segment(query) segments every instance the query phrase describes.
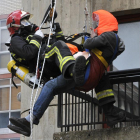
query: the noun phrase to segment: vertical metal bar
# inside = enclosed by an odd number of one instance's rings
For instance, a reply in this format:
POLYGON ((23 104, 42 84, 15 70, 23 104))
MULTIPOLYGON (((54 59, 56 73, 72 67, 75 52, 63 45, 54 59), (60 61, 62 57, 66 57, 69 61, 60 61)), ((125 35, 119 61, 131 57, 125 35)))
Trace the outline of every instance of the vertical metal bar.
POLYGON ((58 97, 58 105, 57 118, 57 127, 61 127, 62 125, 62 120, 61 122, 62 117, 61 114, 62 116, 61 111, 61 94, 59 94, 58 97))
MULTIPOLYGON (((118 102, 118 109, 120 106, 120 102, 121 104, 120 97, 120 84, 118 84, 118 100, 117 98, 118 102)), ((120 125, 121 127, 121 123, 120 121, 120 125)))
POLYGON ((92 96, 91 109, 91 128, 92 130, 93 118, 93 89, 91 92, 92 96))
POLYGON ((139 114, 138 114, 140 118, 140 82, 138 82, 138 108, 139 112, 138 110, 139 114))
MULTIPOLYGON (((67 124, 67 93, 65 93, 65 124, 66 126, 67 124)), ((68 130, 66 128, 68 127, 65 126, 65 132, 68 130)))
POLYGON ((131 124, 131 126, 133 122, 134 124, 133 120, 134 116, 134 112, 133 108, 134 110, 133 97, 133 82, 131 82, 131 98, 132 98, 130 107, 131 109, 130 110, 132 114, 132 118, 130 119, 132 119, 131 124))
MULTIPOLYGON (((125 85, 125 113, 127 108, 127 104, 126 93, 126 82, 125 85)), ((126 127, 126 123, 125 121, 125 125, 126 127)))
MULTIPOLYGON (((86 99, 85 102, 85 124, 86 122, 86 113, 87 115, 86 110, 86 99)), ((86 96, 86 91, 85 94, 86 96)))
MULTIPOLYGON (((62 93, 61 96, 61 125, 63 125, 63 97, 64 93, 62 93)), ((61 127, 61 132, 63 132, 63 127, 61 127)))
MULTIPOLYGON (((89 102, 87 100, 87 124, 88 122, 87 128, 89 131, 89 102)), ((86 92, 86 94, 87 94, 87 93, 86 92)))
MULTIPOLYGON (((95 113, 96 115, 96 108, 94 103, 94 130, 95 128, 96 117, 95 113)), ((98 111, 97 110, 98 117, 97 115, 98 119, 98 123, 99 121, 99 106, 97 107, 98 111)))
MULTIPOLYGON (((80 126, 79 122, 80 118, 79 119, 80 113, 80 98, 78 98, 78 125, 79 123, 78 128, 78 132, 79 130, 79 124, 80 126)), ((80 90, 79 93, 80 95, 80 90)))
MULTIPOLYGON (((73 105, 74 105, 73 101, 74 99, 72 94, 72 126, 73 124, 73 113, 74 109, 73 111, 73 105)), ((72 127, 72 132, 73 130, 73 125, 72 127)))
MULTIPOLYGON (((77 124, 77 104, 76 106, 77 102, 77 97, 75 97, 75 124, 76 124, 77 124)), ((77 130, 75 125, 75 132, 77 130)))
POLYGON ((69 130, 70 120, 70 94, 68 94, 68 125, 67 129, 69 129, 66 131, 71 131, 69 130))
MULTIPOLYGON (((81 124, 83 123, 83 99, 82 99, 81 112, 81 124)), ((83 131, 83 125, 81 125, 81 131, 82 129, 83 131)))
POLYGON ((120 99, 119 101, 120 97, 120 89, 119 91, 120 87, 120 84, 118 84, 118 107, 120 107, 120 99))

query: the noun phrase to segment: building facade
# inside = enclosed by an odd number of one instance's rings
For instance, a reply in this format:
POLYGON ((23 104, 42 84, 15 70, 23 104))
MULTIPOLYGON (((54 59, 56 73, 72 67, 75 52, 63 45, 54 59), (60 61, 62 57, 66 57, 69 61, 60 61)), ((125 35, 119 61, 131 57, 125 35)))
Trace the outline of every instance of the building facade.
MULTIPOLYGON (((87 31, 89 32, 90 31, 89 26, 91 25, 92 27, 91 16, 93 11, 100 9, 108 10, 108 11, 113 13, 117 18, 119 22, 119 33, 118 33, 120 36, 124 41, 126 45, 126 50, 124 54, 117 59, 120 59, 114 62, 115 67, 117 67, 117 69, 126 69, 135 68, 139 67, 139 61, 135 61, 140 59, 139 58, 140 40, 139 42, 140 26, 139 27, 140 21, 140 14, 140 1, 138 0, 82 0, 56 0, 56 7, 58 15, 56 21, 59 22, 65 35, 69 35, 77 33, 83 32, 84 27, 86 21, 88 26, 87 31), (88 7, 89 16, 90 17, 86 20, 84 11, 86 6, 87 9, 88 7), (132 59, 129 55, 132 51, 137 50, 133 56, 136 59, 132 59)), ((52 140, 53 138, 53 134, 54 132, 58 132, 62 131, 57 127, 57 95, 51 103, 49 107, 40 121, 40 123, 38 126, 34 126, 33 131, 33 139, 36 140, 47 140, 45 139, 52 140)), ((29 12, 34 15, 31 21, 38 25, 40 25, 47 8, 51 2, 51 0, 22 0, 23 5, 22 5, 24 10, 29 12)), ((21 112, 23 112, 22 117, 26 116, 29 112, 27 111, 30 107, 30 97, 31 89, 24 84, 22 82, 21 91, 22 95, 21 106, 21 112)), ((31 139, 21 135, 20 139, 22 140, 26 140, 31 139)), ((48 31, 44 30, 43 30, 44 33, 48 31)))
POLYGON ((18 87, 18 89, 16 89, 12 83, 11 74, 7 69, 7 65, 8 63, 11 59, 10 54, 8 50, 8 48, 5 44, 5 43, 10 37, 9 33, 6 26, 6 20, 8 16, 11 12, 22 8, 21 5, 21 0, 12 0, 14 1, 6 0, 1 0, 0 3, 0 139, 3 140, 18 140, 20 139, 20 135, 14 132, 10 131, 7 127, 8 124, 10 124, 9 119, 9 117, 13 116, 14 117, 20 117, 20 110, 21 106, 19 101, 17 99, 17 95, 21 90, 21 81, 16 78, 14 78, 14 80, 18 87))

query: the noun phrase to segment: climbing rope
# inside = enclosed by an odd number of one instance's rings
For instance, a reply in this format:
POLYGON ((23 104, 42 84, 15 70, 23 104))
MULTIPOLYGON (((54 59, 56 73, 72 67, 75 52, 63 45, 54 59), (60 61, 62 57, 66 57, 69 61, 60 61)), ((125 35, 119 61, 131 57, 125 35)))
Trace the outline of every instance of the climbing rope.
POLYGON ((83 32, 87 32, 87 22, 88 20, 89 27, 90 29, 91 25, 90 17, 87 4, 87 0, 86 1, 84 10, 85 18, 84 24, 85 26, 83 28, 83 32))
MULTIPOLYGON (((51 15, 52 17, 52 21, 50 23, 50 30, 47 44, 47 48, 49 45, 50 39, 52 32, 52 27, 54 18, 54 14, 56 7, 56 0, 51 0, 51 9, 46 16, 43 21, 39 28, 40 30, 46 20, 49 14, 53 14, 51 15)), ((31 140, 32 140, 33 126, 33 108, 37 97, 39 88, 39 84, 38 85, 38 87, 35 95, 34 102, 33 99, 33 95, 35 86, 35 82, 34 80, 34 84, 33 86, 31 95, 30 108, 30 120, 31 134, 31 140)), ((36 72, 35 76, 35 80, 36 80, 38 67, 39 63, 39 56, 41 48, 41 45, 43 44, 41 44, 39 49, 37 61, 36 72)), ((40 83, 42 76, 45 63, 45 56, 44 59, 41 72, 39 80, 39 82, 37 83, 40 83)))

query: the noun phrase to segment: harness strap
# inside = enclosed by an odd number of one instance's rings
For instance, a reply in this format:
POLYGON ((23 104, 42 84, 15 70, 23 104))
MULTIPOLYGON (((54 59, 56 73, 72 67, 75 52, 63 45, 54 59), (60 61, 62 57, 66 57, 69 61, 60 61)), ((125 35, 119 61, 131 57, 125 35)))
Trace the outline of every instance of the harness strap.
POLYGON ((90 70, 90 63, 88 63, 85 74, 84 84, 85 84, 89 76, 90 70))
MULTIPOLYGON (((86 63, 87 67, 86 69, 84 82, 85 84, 88 79, 90 72, 90 67, 89 58, 88 58, 86 63)), ((90 37, 84 36, 84 41, 90 37)), ((85 49, 86 52, 89 52, 89 49, 85 49)))
POLYGON ((16 71, 12 66, 11 70, 12 76, 12 82, 15 87, 18 88, 13 79, 14 76, 16 76, 16 71))
POLYGON ((101 51, 96 48, 95 48, 93 49, 92 50, 92 51, 99 59, 104 65, 107 69, 108 66, 108 63, 107 62, 102 55, 102 51, 101 51))

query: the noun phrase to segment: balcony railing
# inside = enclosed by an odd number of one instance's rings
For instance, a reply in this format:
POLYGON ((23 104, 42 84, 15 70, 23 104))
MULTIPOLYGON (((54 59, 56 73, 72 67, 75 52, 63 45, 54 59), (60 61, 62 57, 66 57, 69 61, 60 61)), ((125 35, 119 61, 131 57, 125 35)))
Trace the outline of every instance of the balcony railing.
MULTIPOLYGON (((106 120, 103 113, 101 108, 99 106, 97 98, 96 100, 96 95, 94 91, 95 90, 92 90, 88 92, 72 91, 74 92, 65 93, 58 95, 58 127, 61 128, 61 131, 75 131, 84 130, 99 129, 107 127, 106 124, 106 120)), ((125 111, 127 118, 125 122, 120 122, 114 126, 112 127, 118 127, 133 126, 140 125, 140 73, 140 69, 132 69, 128 70, 114 71, 108 72, 115 96, 116 100, 115 106, 124 111, 125 111)))

